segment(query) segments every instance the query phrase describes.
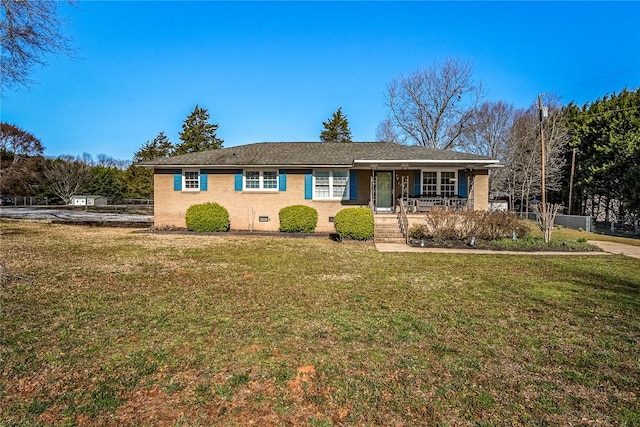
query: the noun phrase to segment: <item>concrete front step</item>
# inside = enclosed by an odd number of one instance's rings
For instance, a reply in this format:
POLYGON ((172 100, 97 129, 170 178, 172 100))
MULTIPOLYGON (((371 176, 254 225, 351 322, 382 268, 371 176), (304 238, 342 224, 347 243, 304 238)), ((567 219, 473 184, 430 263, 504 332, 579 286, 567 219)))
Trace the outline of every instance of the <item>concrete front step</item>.
POLYGON ((393 243, 402 244, 406 243, 399 228, 398 222, 398 218, 396 214, 378 214, 374 216, 374 241, 377 243, 393 243))
POLYGON ((402 237, 380 237, 376 236, 375 239, 375 243, 389 243, 406 244, 405 239, 402 237))

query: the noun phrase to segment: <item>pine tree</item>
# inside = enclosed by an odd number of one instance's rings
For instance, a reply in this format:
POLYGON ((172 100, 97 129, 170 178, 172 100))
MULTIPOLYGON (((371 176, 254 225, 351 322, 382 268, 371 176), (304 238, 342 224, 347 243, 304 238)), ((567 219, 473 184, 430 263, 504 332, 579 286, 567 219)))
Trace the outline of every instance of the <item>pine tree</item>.
POLYGON ((183 129, 179 136, 182 142, 176 145, 173 155, 177 155, 198 152, 213 149, 221 148, 224 141, 216 137, 216 132, 218 128, 217 124, 207 123, 210 117, 207 110, 196 105, 193 111, 184 122, 182 126, 183 129))
POLYGON ((329 120, 323 123, 324 129, 320 135, 320 140, 323 142, 352 142, 351 137, 351 130, 350 130, 347 118, 342 112, 341 106, 332 116, 329 120))
POLYGON ((133 156, 133 164, 128 167, 124 174, 123 178, 126 184, 126 189, 123 194, 129 198, 134 198, 149 199, 153 197, 153 170, 144 168, 136 165, 136 162, 147 160, 153 160, 158 158, 171 156, 176 149, 164 132, 160 132, 153 141, 147 141, 133 156))
POLYGON ((133 159, 134 163, 145 160, 151 160, 162 157, 167 157, 171 155, 175 148, 167 136, 162 132, 160 132, 153 141, 147 141, 134 155, 133 159))

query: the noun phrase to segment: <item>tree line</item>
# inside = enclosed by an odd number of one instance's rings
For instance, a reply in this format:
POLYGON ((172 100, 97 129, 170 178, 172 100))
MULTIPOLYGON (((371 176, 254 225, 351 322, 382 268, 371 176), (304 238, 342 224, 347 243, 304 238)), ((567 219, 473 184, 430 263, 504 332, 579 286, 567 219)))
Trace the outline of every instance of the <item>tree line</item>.
POLYGON ((184 121, 179 143, 173 144, 162 131, 151 141, 146 141, 134 155, 132 160, 118 160, 101 153, 95 159, 86 153, 81 156, 62 155, 55 158, 44 157, 44 145, 37 137, 15 125, 0 121, 0 193, 8 195, 33 196, 51 201, 69 204, 74 195, 82 194, 103 196, 113 201, 124 199, 153 199, 153 171, 135 165, 139 161, 211 149, 220 148, 224 141, 216 136, 218 125, 209 123, 209 114, 207 110, 196 105, 193 111, 184 121))
MULTIPOLYGON (((549 200, 564 206, 566 213, 595 216, 605 220, 631 220, 640 217, 640 90, 623 89, 620 93, 608 95, 580 107, 573 103, 563 106, 557 97, 545 96, 546 117, 541 117, 540 106, 532 104, 529 109, 519 109, 504 101, 476 101, 478 84, 438 81, 420 83, 425 85, 442 85, 441 90, 418 89, 421 79, 445 75, 455 80, 462 71, 468 77, 469 68, 463 67, 459 73, 452 72, 450 62, 438 71, 398 78, 405 82, 391 81, 388 94, 391 114, 378 127, 377 140, 382 141, 464 151, 499 159, 504 167, 491 170, 490 191, 492 198, 508 200, 512 208, 525 211, 530 200, 541 198, 542 133, 544 133, 546 191, 549 200), (400 87, 415 94, 441 94, 444 99, 398 96, 400 87), (421 120, 417 111, 437 113, 448 118, 436 121, 421 120), (463 86, 474 92, 465 104, 463 86), (442 88, 452 88, 449 94, 442 88), (391 105, 400 112, 394 114, 391 105), (442 107, 433 112, 436 104, 442 107)), ((153 171, 136 166, 136 162, 223 147, 224 141, 216 136, 218 125, 210 123, 209 111, 197 105, 183 123, 177 145, 162 132, 142 145, 129 162, 99 154, 95 160, 88 153, 80 157, 63 156, 53 159, 44 157, 44 147, 39 139, 15 125, 0 122, 0 191, 4 194, 46 197, 66 202, 77 193, 101 195, 112 199, 153 197, 153 171)), ((339 109, 323 124, 319 139, 325 142, 351 142, 351 132, 346 114, 339 109)))

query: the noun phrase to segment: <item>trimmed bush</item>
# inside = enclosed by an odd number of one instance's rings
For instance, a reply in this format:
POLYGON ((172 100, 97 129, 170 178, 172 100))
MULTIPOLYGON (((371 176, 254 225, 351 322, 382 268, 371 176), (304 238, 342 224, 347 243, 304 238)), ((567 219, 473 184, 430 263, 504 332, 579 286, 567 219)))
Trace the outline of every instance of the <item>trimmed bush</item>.
POLYGON ((201 204, 193 205, 188 208, 186 214, 186 224, 187 230, 202 232, 219 232, 228 231, 230 227, 228 211, 222 206, 216 203, 210 202, 201 204))
POLYGON ((374 234, 374 224, 373 215, 370 209, 363 207, 355 207, 353 208, 346 208, 340 211, 335 215, 334 224, 337 233, 343 238, 358 240, 367 240, 373 238, 374 234))
POLYGON ((314 208, 302 205, 294 205, 283 208, 279 211, 279 231, 282 232, 294 233, 298 232, 303 233, 314 233, 316 228, 318 219, 318 213, 314 208))
POLYGON ((458 212, 435 209, 426 213, 422 224, 414 224, 409 230, 409 237, 414 240, 428 239, 445 240, 468 240, 474 237, 483 240, 496 240, 512 237, 514 232, 518 238, 528 235, 529 229, 525 222, 512 213, 500 211, 493 212, 468 210, 458 212))

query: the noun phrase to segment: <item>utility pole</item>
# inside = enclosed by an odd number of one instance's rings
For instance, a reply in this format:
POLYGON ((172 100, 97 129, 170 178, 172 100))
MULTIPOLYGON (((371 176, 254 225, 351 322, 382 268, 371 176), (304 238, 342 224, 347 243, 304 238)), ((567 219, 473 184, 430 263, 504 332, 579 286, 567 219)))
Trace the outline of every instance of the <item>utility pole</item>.
POLYGON ((543 106, 542 101, 542 96, 545 94, 539 94, 538 97, 538 104, 539 112, 540 128, 541 150, 541 200, 542 208, 541 213, 546 222, 546 196, 545 173, 545 166, 546 160, 545 147, 544 136, 543 123, 543 119, 548 116, 548 108, 543 106))

